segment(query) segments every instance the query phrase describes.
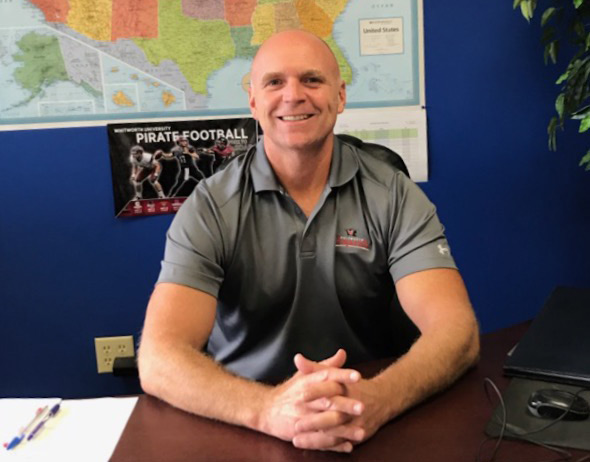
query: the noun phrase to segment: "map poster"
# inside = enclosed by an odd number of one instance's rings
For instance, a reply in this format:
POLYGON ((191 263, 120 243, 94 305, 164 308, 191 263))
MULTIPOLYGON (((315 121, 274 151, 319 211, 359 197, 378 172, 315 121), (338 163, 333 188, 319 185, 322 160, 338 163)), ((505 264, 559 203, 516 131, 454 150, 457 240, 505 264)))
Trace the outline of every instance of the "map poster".
POLYGON ((115 216, 120 217, 128 217, 175 213, 199 181, 226 167, 231 160, 244 153, 257 142, 257 122, 251 118, 229 118, 202 120, 148 123, 111 124, 107 126, 109 141, 115 208, 115 216))
POLYGON ((151 120, 249 116, 247 88, 252 60, 260 45, 272 34, 288 29, 304 29, 322 38, 334 53, 347 88, 347 108, 370 109, 389 107, 424 106, 423 39, 422 0, 78 0, 0 0, 0 130, 25 129, 35 127, 86 125, 151 120))

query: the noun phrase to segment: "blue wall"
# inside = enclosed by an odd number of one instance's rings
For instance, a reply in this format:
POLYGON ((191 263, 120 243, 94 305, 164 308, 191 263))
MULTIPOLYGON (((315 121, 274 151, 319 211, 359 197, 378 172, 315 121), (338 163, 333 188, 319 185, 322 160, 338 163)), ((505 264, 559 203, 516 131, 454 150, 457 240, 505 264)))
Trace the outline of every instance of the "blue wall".
MULTIPOLYGON (((552 114, 557 68, 543 66, 538 26, 529 26, 512 8, 512 2, 425 1, 426 94, 428 111, 431 180, 422 187, 437 205, 484 331, 490 331, 534 316, 555 284, 590 286, 590 206, 590 175, 576 165, 586 148, 574 125, 558 140, 559 152, 547 151, 546 124, 552 114)), ((0 133, 0 189, 2 196, 0 223, 0 396, 53 395, 76 397, 138 392, 138 381, 96 373, 93 337, 133 334, 138 338, 148 298, 157 275, 170 216, 135 219, 114 219, 106 128, 94 127, 0 133)))

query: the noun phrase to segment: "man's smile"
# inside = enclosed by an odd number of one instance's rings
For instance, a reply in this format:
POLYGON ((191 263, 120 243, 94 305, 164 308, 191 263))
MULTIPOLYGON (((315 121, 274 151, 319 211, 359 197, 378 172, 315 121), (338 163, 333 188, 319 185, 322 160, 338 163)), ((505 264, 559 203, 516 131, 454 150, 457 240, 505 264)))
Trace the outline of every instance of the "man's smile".
POLYGON ((314 115, 312 114, 302 114, 300 115, 292 115, 278 116, 279 119, 285 121, 299 121, 308 119, 314 115))

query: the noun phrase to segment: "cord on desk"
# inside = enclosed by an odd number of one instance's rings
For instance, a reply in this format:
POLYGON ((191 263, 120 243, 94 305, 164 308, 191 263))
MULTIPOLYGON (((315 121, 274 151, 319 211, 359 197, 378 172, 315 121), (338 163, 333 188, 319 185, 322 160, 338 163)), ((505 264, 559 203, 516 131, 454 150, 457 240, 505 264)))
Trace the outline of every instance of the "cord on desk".
MULTIPOLYGON (((501 417, 494 414, 493 419, 500 419, 496 423, 500 425, 500 434, 496 437, 486 437, 480 444, 476 458, 477 462, 493 462, 497 455, 498 450, 503 441, 505 436, 515 439, 534 444, 549 450, 558 454, 557 458, 539 461, 537 462, 572 462, 573 456, 570 452, 564 449, 532 440, 528 436, 545 430, 562 420, 567 413, 567 410, 557 418, 538 428, 528 431, 521 431, 521 429, 508 423, 507 420, 507 409, 502 394, 494 382, 489 378, 484 378, 484 389, 488 400, 492 405, 492 398, 490 395, 490 387, 494 392, 500 403, 501 417), (485 445, 492 440, 497 440, 489 459, 485 460, 482 457, 482 452, 485 445)), ((575 462, 584 462, 590 460, 590 454, 577 459, 575 462)), ((572 395, 576 397, 581 394, 590 391, 590 389, 582 389, 572 395)))

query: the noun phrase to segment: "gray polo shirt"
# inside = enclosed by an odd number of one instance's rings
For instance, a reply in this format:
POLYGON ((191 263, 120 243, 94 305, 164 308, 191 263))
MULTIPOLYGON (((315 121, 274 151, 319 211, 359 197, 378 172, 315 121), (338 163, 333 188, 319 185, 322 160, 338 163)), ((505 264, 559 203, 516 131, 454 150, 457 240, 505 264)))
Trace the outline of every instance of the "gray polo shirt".
POLYGON ((201 182, 177 213, 168 232, 165 254, 158 282, 171 282, 188 286, 211 294, 218 300, 215 324, 207 345, 208 354, 238 375, 260 380, 279 381, 294 373, 293 356, 299 352, 317 361, 332 355, 339 347, 347 350, 351 364, 389 355, 396 328, 390 317, 395 281, 411 273, 435 267, 455 268, 435 208, 418 187, 396 168, 336 138, 328 183, 314 211, 307 218, 277 180, 264 152, 262 141, 246 155, 230 163, 225 170, 201 182))

